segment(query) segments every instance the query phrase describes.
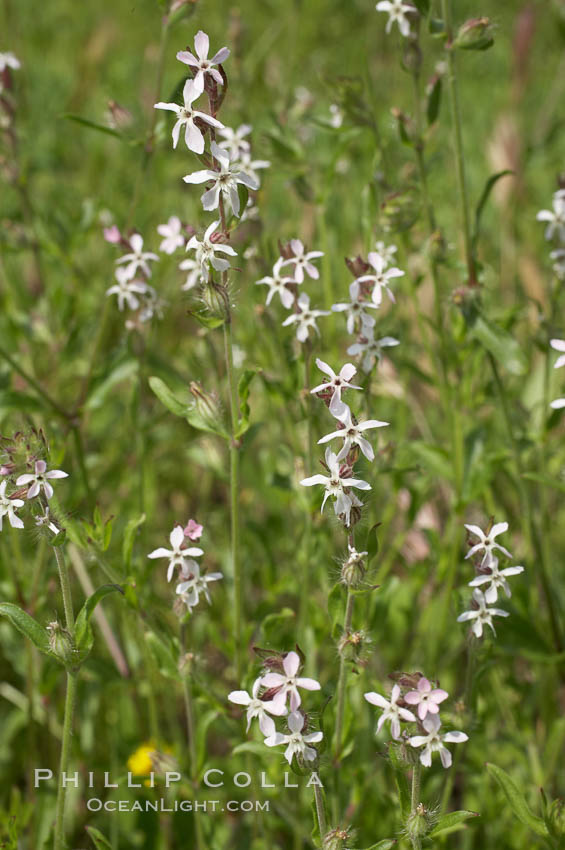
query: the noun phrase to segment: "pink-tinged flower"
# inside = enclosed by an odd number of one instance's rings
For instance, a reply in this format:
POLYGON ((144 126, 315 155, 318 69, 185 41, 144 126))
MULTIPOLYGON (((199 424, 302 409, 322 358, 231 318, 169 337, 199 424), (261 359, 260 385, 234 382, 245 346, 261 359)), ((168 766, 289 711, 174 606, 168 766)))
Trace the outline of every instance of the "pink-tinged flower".
POLYGON ((413 736, 409 740, 409 744, 415 748, 424 748, 420 756, 420 761, 423 766, 430 767, 432 760, 432 753, 439 751, 442 765, 446 769, 450 767, 452 763, 452 757, 450 751, 444 746, 444 742, 459 743, 467 741, 468 737, 465 733, 458 731, 454 731, 442 734, 439 733, 441 722, 437 714, 430 714, 424 719, 423 724, 425 731, 429 734, 413 736))
POLYGON ((474 535, 479 538, 479 543, 472 546, 465 557, 467 559, 471 557, 476 553, 482 550, 484 553, 482 560, 483 565, 493 557, 493 549, 499 550, 510 559, 512 556, 508 550, 495 542, 495 538, 500 534, 506 532, 508 528, 508 522, 494 524, 487 535, 478 526, 474 525, 465 524, 465 528, 474 535))
POLYGON ((371 485, 364 480, 348 477, 351 472, 350 466, 345 465, 343 468, 337 455, 328 448, 325 454, 325 462, 328 469, 329 476, 318 474, 299 481, 302 486, 310 486, 321 484, 326 488, 321 508, 322 512, 329 495, 335 499, 334 509, 336 516, 345 516, 345 525, 349 527, 351 510, 353 506, 359 507, 363 505, 352 492, 345 492, 345 488, 357 488, 363 490, 371 490, 371 485))
POLYGON ((193 109, 192 104, 202 93, 202 89, 198 90, 193 80, 188 79, 185 83, 183 90, 183 106, 172 103, 160 102, 154 105, 154 108, 176 112, 177 118, 172 130, 173 148, 177 147, 181 127, 185 125, 185 142, 188 149, 200 155, 204 152, 205 143, 203 133, 196 123, 196 119, 217 129, 223 128, 223 124, 218 120, 207 113, 193 109))
POLYGON ((290 734, 287 735, 277 732, 265 739, 264 743, 270 747, 286 744, 285 758, 290 765, 294 756, 300 756, 306 761, 315 761, 318 752, 307 744, 320 742, 323 738, 323 733, 320 731, 303 735, 301 734, 304 727, 305 719, 304 715, 300 712, 292 712, 288 718, 288 725, 290 734))
POLYGON ((398 740, 400 737, 400 721, 415 722, 416 718, 412 712, 404 708, 396 705, 401 692, 399 685, 395 684, 392 689, 390 700, 375 692, 368 692, 364 694, 364 698, 371 704, 384 710, 378 719, 376 732, 378 733, 387 719, 391 724, 391 732, 393 739, 398 740))
POLYGON ((26 497, 27 499, 31 499, 37 496, 42 488, 47 499, 50 499, 53 495, 53 488, 48 481, 58 479, 69 477, 67 473, 61 470, 47 470, 46 462, 42 460, 35 461, 34 474, 26 474, 19 476, 16 482, 16 486, 24 486, 30 484, 26 497))
POLYGON ((147 294, 150 288, 145 282, 133 279, 130 279, 127 269, 118 266, 115 270, 115 276, 118 282, 106 290, 106 295, 117 295, 119 311, 123 311, 125 305, 132 310, 137 310, 140 305, 140 299, 136 296, 147 294))
POLYGON ((343 447, 338 455, 338 459, 345 458, 353 445, 358 445, 363 454, 369 461, 373 461, 375 456, 374 451, 371 445, 363 435, 366 430, 388 426, 387 422, 375 420, 368 420, 354 424, 349 407, 346 407, 346 411, 344 415, 339 417, 344 427, 331 433, 326 435, 319 440, 317 444, 323 444, 335 438, 342 438, 344 441, 343 447))
POLYGON ((0 483, 0 533, 2 530, 3 517, 6 516, 12 528, 24 528, 24 523, 15 513, 16 509, 21 507, 24 505, 24 501, 20 499, 13 499, 6 495, 7 480, 0 483))
POLYGON ((316 364, 320 370, 329 376, 330 380, 323 383, 310 390, 312 394, 325 390, 333 390, 329 406, 329 410, 335 418, 340 419, 344 416, 346 416, 349 409, 347 405, 342 401, 341 396, 342 391, 346 389, 361 389, 361 387, 349 383, 358 370, 353 364, 347 363, 341 368, 340 372, 336 374, 330 366, 317 357, 316 364))
POLYGON ((559 368, 565 365, 565 346, 565 340, 557 339, 553 339, 549 341, 551 346, 554 350, 561 352, 561 355, 557 359, 554 365, 554 368, 559 368))
POLYGON ((167 574, 167 581, 171 581, 176 566, 182 573, 188 559, 200 556, 204 554, 202 549, 195 547, 184 548, 184 541, 185 537, 183 527, 177 524, 171 533, 169 538, 171 547, 170 550, 161 547, 150 553, 147 557, 151 559, 162 558, 169 558, 169 564, 167 574))
POLYGON ((203 526, 192 519, 189 519, 187 526, 184 529, 184 535, 192 541, 196 541, 202 536, 203 530, 203 526))
POLYGON ((498 595, 498 588, 502 588, 506 594, 507 598, 511 598, 511 591, 508 583, 506 579, 511 576, 519 574, 524 571, 524 566, 519 566, 509 567, 502 570, 498 569, 499 559, 493 556, 486 566, 482 569, 486 570, 469 582, 469 586, 473 587, 477 587, 485 584, 489 585, 484 593, 487 604, 491 604, 497 601, 498 595))
POLYGON ((373 319, 365 311, 368 309, 377 309, 377 305, 371 301, 367 301, 363 299, 360 285, 358 281, 354 281, 349 285, 350 302, 340 302, 332 305, 332 311, 337 312, 346 312, 347 316, 347 330, 349 334, 353 334, 355 329, 356 320, 360 319, 362 323, 368 319, 373 319))
POLYGON ((365 372, 369 372, 373 368, 374 364, 380 360, 382 356, 382 349, 388 347, 393 347, 399 345, 399 340, 387 336, 377 340, 374 337, 374 329, 364 324, 359 341, 351 345, 347 350, 347 354, 354 356, 357 355, 362 355, 362 367, 365 372))
POLYGON ((393 25, 396 21, 401 34, 405 37, 410 36, 410 22, 407 15, 416 12, 414 6, 404 3, 403 0, 380 0, 376 5, 376 10, 388 13, 389 17, 385 28, 387 33, 390 33, 393 25))
POLYGON ((286 260, 282 265, 294 265, 294 279, 296 283, 302 283, 304 280, 304 273, 308 274, 312 279, 319 279, 319 270, 313 265, 312 260, 324 256, 323 252, 317 251, 305 252, 303 243, 298 239, 291 239, 290 246, 294 256, 286 260))
POLYGON ((251 133, 252 129, 251 125, 246 124, 242 124, 235 130, 226 126, 219 131, 219 135, 223 139, 217 144, 222 148, 227 150, 231 159, 238 159, 242 153, 248 153, 250 150, 250 143, 245 137, 251 133))
POLYGON ((394 304, 395 298, 389 286, 389 282, 393 279, 404 275, 404 272, 397 268, 387 268, 386 262, 381 255, 375 252, 368 253, 368 261, 376 273, 362 276, 356 279, 360 283, 365 282, 369 282, 373 284, 372 300, 378 308, 382 302, 382 293, 384 289, 387 293, 389 298, 394 304))
POLYGON ((177 249, 185 246, 185 237, 180 219, 176 216, 171 216, 166 224, 157 225, 157 231, 163 238, 158 249, 168 254, 173 254, 177 249))
POLYGON ((439 711, 439 704, 448 698, 449 694, 445 690, 437 688, 433 689, 431 684, 427 678, 423 677, 418 682, 417 689, 407 693, 404 698, 407 703, 411 705, 418 706, 417 712, 420 720, 424 719, 428 713, 436 715, 439 711))
POLYGON ((130 279, 134 277, 139 267, 147 277, 151 277, 151 270, 148 264, 148 260, 154 261, 158 261, 159 257, 155 254, 150 252, 143 252, 143 237, 138 233, 134 233, 129 240, 132 251, 124 255, 116 260, 117 265, 126 264, 125 269, 126 273, 130 279))
POLYGON ((268 713, 280 716, 287 713, 286 706, 278 704, 271 700, 267 701, 261 700, 258 695, 262 684, 261 676, 254 683, 252 689, 251 696, 245 691, 233 691, 228 696, 228 700, 235 704, 247 707, 247 732, 248 732, 253 718, 257 717, 259 720, 259 726, 262 733, 267 737, 276 734, 276 729, 275 724, 272 718, 268 716, 268 713))
POLYGON ((122 237, 121 233, 119 229, 116 225, 111 225, 113 226, 103 228, 103 233, 105 241, 112 244, 117 244, 121 241, 122 237))
POLYGON ((473 592, 472 609, 461 614, 457 619, 458 622, 472 621, 471 629, 477 638, 482 637, 484 625, 488 625, 494 634, 496 634, 492 619, 493 616, 509 617, 509 613, 501 609, 495 608, 488 608, 485 596, 477 587, 473 592))
MULTIPOLYGON (((220 572, 214 572, 201 575, 199 569, 192 569, 192 576, 188 579, 178 584, 176 588, 176 592, 187 606, 189 613, 199 603, 200 595, 204 595, 208 603, 211 604, 211 599, 208 587, 209 583, 222 579, 224 575, 220 572)), ((184 567, 180 572, 183 577, 187 570, 184 567)), ((197 567, 196 562, 191 562, 197 567)))
POLYGON ((296 711, 301 703, 301 698, 297 688, 303 688, 309 690, 320 690, 320 684, 314 679, 297 676, 300 665, 300 657, 296 652, 292 651, 285 655, 283 662, 284 675, 276 672, 270 672, 261 678, 261 685, 269 690, 273 689, 277 691, 273 695, 273 701, 279 709, 286 705, 287 694, 290 695, 290 708, 292 712, 296 711))
POLYGON ((305 293, 301 293, 297 300, 297 305, 300 311, 291 314, 281 325, 284 326, 297 325, 296 336, 299 342, 304 343, 308 339, 310 328, 313 328, 316 334, 320 335, 316 320, 319 317, 330 315, 329 311, 316 310, 310 309, 310 297, 305 293))
POLYGON ((221 64, 229 57, 230 53, 229 49, 224 46, 210 59, 208 59, 209 47, 209 38, 207 34, 200 30, 195 36, 194 43, 196 56, 189 51, 180 51, 176 54, 176 58, 180 61, 190 66, 196 73, 193 83, 196 88, 201 94, 204 88, 205 75, 208 74, 219 84, 223 83, 222 76, 214 66, 221 64))
POLYGON ((240 202, 237 188, 237 184, 242 184, 253 190, 257 190, 260 184, 243 172, 237 162, 232 163, 226 151, 219 147, 216 143, 211 142, 211 153, 219 166, 219 170, 206 169, 191 173, 183 177, 184 183, 197 184, 212 182, 213 186, 200 197, 204 210, 209 211, 218 208, 221 193, 225 203, 231 205, 234 214, 239 218, 240 208, 240 202))
POLYGON ((218 240, 222 235, 215 233, 221 222, 217 220, 210 224, 205 232, 201 241, 193 234, 186 247, 187 251, 195 250, 195 258, 200 268, 200 280, 207 282, 209 279, 209 268, 210 264, 216 271, 224 272, 230 268, 230 262, 224 257, 219 257, 215 254, 226 254, 229 256, 237 256, 237 252, 229 245, 218 240))
POLYGON ((266 276, 257 281, 255 285, 268 285, 269 289, 266 300, 266 305, 269 305, 275 293, 279 295, 280 300, 282 304, 286 309, 290 309, 294 303, 295 297, 292 291, 288 288, 288 284, 294 283, 293 277, 284 277, 281 273, 281 269, 284 263, 283 258, 279 258, 273 268, 272 276, 266 276))

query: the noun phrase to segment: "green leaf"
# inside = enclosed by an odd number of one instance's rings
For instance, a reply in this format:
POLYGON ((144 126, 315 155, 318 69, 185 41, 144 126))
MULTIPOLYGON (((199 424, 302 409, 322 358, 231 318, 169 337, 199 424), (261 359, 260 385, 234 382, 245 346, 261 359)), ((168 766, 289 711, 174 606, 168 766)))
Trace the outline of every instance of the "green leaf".
POLYGON ((512 374, 520 376, 526 374, 528 367, 526 358, 516 339, 505 330, 482 316, 478 316, 470 329, 470 336, 480 342, 492 356, 512 374))
POLYGON ((377 555, 379 549, 378 532, 381 523, 376 523, 369 531, 365 545, 365 549, 367 552, 367 566, 369 566, 374 557, 377 555))
POLYGON ((397 839, 384 839, 366 849, 368 850, 389 850, 397 844, 397 839))
POLYGON ((122 586, 115 584, 108 584, 100 587, 86 600, 76 619, 75 628, 75 641, 79 652, 89 651, 92 645, 93 638, 90 626, 90 621, 96 607, 103 598, 111 593, 116 592, 124 593, 122 586))
POLYGON ((89 128, 117 138, 123 141, 123 136, 116 130, 99 123, 98 123, 79 115, 68 113, 63 113, 60 117, 73 121, 89 128))
POLYGON ((295 611, 285 606, 281 611, 269 613, 262 621, 260 627, 261 640, 264 642, 270 642, 271 638, 275 639, 277 632, 285 625, 285 621, 288 621, 296 617, 295 611))
POLYGON ((491 763, 487 763, 486 766, 488 772, 499 784, 507 800, 510 807, 518 819, 538 835, 546 838, 549 834, 548 830, 542 819, 534 815, 527 804, 525 799, 512 778, 502 769, 491 763))
POLYGON ((164 676, 178 681, 182 681, 178 666, 178 658, 175 658, 171 647, 154 632, 145 632, 145 640, 160 672, 164 676))
POLYGON ((479 237, 481 219, 485 206, 494 187, 499 180, 505 176, 514 175, 512 170, 507 169, 496 173, 489 178, 486 183, 476 208, 475 213, 475 217, 474 228, 472 236, 472 244, 471 246, 473 255, 475 256, 479 237))
POLYGON ((439 818, 436 824, 427 837, 433 838, 444 831, 450 829, 459 824, 472 817, 478 817, 480 813, 466 810, 461 810, 459 811, 451 812, 444 815, 439 818))
POLYGON ((428 96, 426 111, 428 124, 431 125, 435 123, 438 119, 441 102, 442 88, 442 81, 441 76, 438 75, 434 81, 430 92, 428 96))
POLYGON ((85 827, 85 828, 89 836, 92 840, 95 846, 96 850, 112 850, 112 846, 110 843, 99 830, 90 826, 85 827))
POLYGON ((245 370, 241 375, 238 384, 238 394, 240 402, 240 425, 235 435, 236 439, 242 436, 249 428, 249 424, 250 408, 248 402, 251 381, 260 370, 256 368, 245 370))
POLYGON ((224 323, 224 319, 218 316, 214 316, 207 312, 197 311, 189 311, 188 315, 195 319, 204 327, 208 329, 215 329, 222 326, 224 323))
POLYGON ((18 606, 8 602, 0 603, 0 614, 8 618, 12 624, 42 652, 46 654, 50 654, 49 636, 46 630, 37 621, 18 606))
POLYGON ((142 514, 141 516, 129 520, 126 526, 124 534, 122 553, 125 571, 129 571, 131 564, 132 553, 137 529, 146 521, 146 515, 142 514))
POLYGON ((187 418, 191 412, 192 408, 188 403, 181 400, 174 394, 163 380, 155 376, 151 376, 148 381, 150 388, 166 408, 175 415, 180 417, 187 418))
POLYGON ((551 487, 565 493, 565 483, 557 479, 544 475, 536 473, 527 472, 522 475, 523 478, 551 487))

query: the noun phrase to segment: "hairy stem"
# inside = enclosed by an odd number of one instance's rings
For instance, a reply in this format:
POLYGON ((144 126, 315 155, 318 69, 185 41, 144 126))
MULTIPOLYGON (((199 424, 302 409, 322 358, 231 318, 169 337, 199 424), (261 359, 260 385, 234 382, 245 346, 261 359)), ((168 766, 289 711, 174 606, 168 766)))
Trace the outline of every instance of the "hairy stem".
MULTIPOLYGON (((414 818, 418 806, 420 802, 419 798, 420 794, 421 766, 419 761, 419 759, 415 764, 412 771, 411 790, 411 817, 414 818)), ((412 844, 413 850, 421 850, 421 838, 419 834, 414 834, 410 833, 410 839, 412 844)))
POLYGON ((320 834, 320 838, 322 842, 327 832, 327 819, 322 791, 318 784, 314 782, 314 793, 316 812, 320 834))
POLYGON ((62 774, 68 772, 74 710, 76 695, 77 677, 75 673, 68 672, 65 705, 59 775, 57 796, 54 841, 54 850, 63 850, 66 846, 64 831, 64 821, 66 794, 66 787, 62 783, 62 774))

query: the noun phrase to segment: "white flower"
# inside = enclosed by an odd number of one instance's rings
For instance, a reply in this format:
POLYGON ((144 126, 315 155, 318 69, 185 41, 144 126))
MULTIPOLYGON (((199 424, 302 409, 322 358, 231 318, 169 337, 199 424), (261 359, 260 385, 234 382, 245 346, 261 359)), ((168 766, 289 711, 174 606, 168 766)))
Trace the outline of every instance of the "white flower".
POLYGON ((308 294, 302 293, 297 300, 297 304, 299 308, 299 312, 291 314, 281 325, 288 326, 292 324, 297 324, 296 338, 303 343, 308 339, 309 333, 309 329, 312 327, 319 336, 319 331, 316 324, 316 320, 318 317, 330 315, 329 311, 310 310, 310 300, 308 294))
POLYGON ((395 301, 394 296, 388 285, 390 280, 404 275, 404 272, 397 268, 393 267, 387 269, 387 264, 380 254, 371 251, 368 255, 368 262, 375 269, 375 274, 364 275, 356 279, 359 282, 371 282, 374 286, 372 294, 372 299, 376 306, 380 306, 382 299, 382 293, 383 289, 386 291, 391 301, 395 301))
POLYGON ((241 183, 253 190, 258 190, 258 183, 242 171, 237 163, 230 163, 230 159, 226 151, 220 148, 216 143, 212 142, 211 149, 213 156, 220 166, 219 171, 209 169, 201 170, 185 176, 183 180, 188 183, 197 184, 211 181, 214 185, 202 195, 201 199, 204 210, 209 211, 218 208, 221 192, 225 203, 229 203, 235 215, 239 217, 240 205, 237 184, 241 183))
POLYGON ((0 74, 8 68, 13 68, 14 71, 17 71, 21 66, 20 60, 15 57, 13 53, 0 53, 0 74))
POLYGON ((506 532, 508 528, 508 523, 502 522, 494 525, 488 534, 485 534, 478 526, 474 525, 465 524, 465 528, 474 535, 479 538, 479 543, 472 546, 465 557, 467 559, 471 557, 477 552, 484 550, 484 554, 482 560, 483 565, 492 559, 494 549, 499 550, 509 558, 513 556, 503 547, 494 541, 499 534, 506 532))
POLYGON ((381 695, 375 692, 368 692, 364 694, 364 698, 371 704, 383 709, 383 712, 378 719, 376 732, 378 733, 382 727, 385 721, 389 720, 391 724, 391 732, 393 739, 398 740, 400 737, 400 721, 415 722, 416 718, 412 712, 397 705, 397 701, 400 695, 401 690, 398 684, 395 684, 392 689, 390 701, 381 695))
POLYGON ((47 471, 47 466, 44 460, 35 461, 34 474, 25 474, 18 477, 15 485, 19 486, 31 484, 26 495, 26 499, 31 499, 37 496, 42 488, 47 499, 51 498, 53 494, 53 489, 48 480, 60 479, 68 477, 67 473, 61 470, 53 470, 47 471))
POLYGON ((377 305, 370 301, 363 300, 362 296, 361 287, 358 281, 353 281, 349 287, 350 302, 340 302, 332 305, 331 309, 335 312, 347 312, 347 330, 349 334, 354 334, 356 319, 360 318, 362 324, 367 324, 366 320, 371 319, 374 325, 374 319, 364 312, 367 308, 376 309, 377 305))
POLYGON ((312 279, 319 279, 319 270, 312 264, 311 260, 324 256, 323 252, 317 251, 305 252, 303 243, 298 239, 291 239, 290 246, 294 256, 284 261, 284 265, 294 264, 294 281, 301 284, 304 280, 304 275, 305 271, 312 279))
POLYGON ((187 606, 190 613, 198 603, 202 593, 210 605, 211 599, 208 588, 208 584, 223 578, 223 574, 220 572, 207 573, 201 576, 199 572, 191 577, 191 578, 178 584, 176 588, 176 592, 187 606))
POLYGON ((147 261, 158 261, 159 257, 155 254, 150 252, 143 252, 143 239, 140 234, 136 233, 131 236, 129 241, 132 252, 124 255, 115 261, 118 264, 126 264, 125 269, 126 273, 130 279, 134 277, 139 267, 147 277, 151 277, 151 270, 147 261))
POLYGON ((410 23, 406 13, 413 13, 415 10, 413 6, 405 3, 400 0, 380 0, 375 7, 377 11, 387 12, 389 16, 386 26, 386 32, 389 33, 394 23, 396 22, 402 35, 407 38, 410 34, 410 23))
POLYGON ((185 246, 185 238, 180 219, 176 216, 171 216, 166 224, 162 224, 157 227, 158 232, 163 238, 158 249, 168 254, 173 254, 177 249, 185 246))
POLYGON ((273 272, 272 276, 266 276, 257 281, 256 285, 264 284, 269 286, 269 291, 267 295, 266 304, 269 305, 275 293, 279 295, 282 305, 289 310, 294 302, 294 294, 286 285, 294 282, 293 277, 283 277, 281 274, 281 269, 284 263, 283 258, 279 258, 273 267, 273 272))
POLYGON ((439 752, 443 768, 449 768, 452 763, 452 757, 450 751, 444 746, 444 742, 453 743, 459 743, 467 741, 468 737, 465 733, 458 731, 454 731, 442 734, 439 733, 441 722, 437 714, 428 714, 422 724, 428 734, 414 736, 409 739, 409 744, 415 748, 425 747, 420 755, 420 761, 423 766, 430 767, 431 765, 433 752, 439 752))
POLYGON ((196 259, 187 258, 180 263, 178 268, 183 271, 187 271, 188 273, 186 280, 182 287, 182 290, 190 290, 196 286, 201 280, 201 270, 200 263, 196 261, 196 259))
POLYGON ((323 733, 320 731, 302 735, 302 730, 304 726, 305 719, 301 712, 292 712, 288 719, 289 735, 285 735, 281 733, 277 732, 265 739, 264 743, 270 747, 286 744, 285 758, 290 765, 295 755, 300 756, 306 761, 312 761, 316 759, 317 751, 307 745, 311 743, 319 743, 323 738, 323 733))
POLYGON ((223 253, 233 257, 238 255, 232 247, 224 243, 217 241, 212 241, 213 234, 220 224, 219 220, 211 222, 200 242, 196 236, 192 236, 186 247, 186 251, 194 250, 196 260, 200 268, 200 276, 203 281, 207 282, 209 279, 209 265, 211 264, 214 269, 221 272, 226 271, 230 266, 229 260, 223 258, 217 257, 215 253, 223 253))
POLYGON ((553 409, 561 409, 565 407, 565 398, 560 398, 555 400, 550 403, 550 407, 553 409))
POLYGON ((374 340, 372 328, 365 326, 360 340, 350 346, 347 350, 347 354, 352 355, 363 355, 362 363, 362 367, 365 372, 369 372, 376 361, 380 360, 383 348, 399 345, 399 341, 392 337, 384 337, 378 340, 374 340))
POLYGON ((46 506, 43 514, 36 516, 35 521, 35 526, 40 527, 47 526, 51 532, 56 535, 58 534, 60 530, 51 520, 50 515, 50 511, 49 506, 46 506))
POLYGON ((5 480, 0 483, 0 531, 2 531, 3 516, 7 516, 10 524, 13 528, 24 528, 24 523, 15 513, 16 509, 21 507, 25 504, 23 500, 19 499, 12 499, 6 496, 7 481, 5 480))
POLYGON ((146 294, 149 288, 145 282, 131 279, 126 268, 118 267, 115 271, 115 275, 118 282, 106 290, 106 295, 117 295, 119 311, 123 311, 125 304, 132 310, 137 310, 140 305, 140 301, 137 295, 142 294, 146 294))
POLYGON ((536 220, 548 222, 545 232, 545 238, 551 241, 557 232, 561 241, 565 241, 565 190, 561 189, 553 195, 552 205, 554 210, 543 210, 537 213, 536 220))
POLYGON ((328 448, 325 454, 325 462, 330 476, 318 474, 302 480, 300 484, 304 486, 311 486, 321 484, 326 488, 321 508, 322 512, 328 497, 332 496, 335 500, 334 510, 337 516, 345 514, 345 524, 349 527, 351 507, 363 504, 351 493, 347 492, 343 489, 352 487, 364 490, 370 490, 372 486, 367 482, 356 478, 346 477, 351 471, 348 466, 342 468, 337 455, 328 448))
POLYGON ((343 124, 344 114, 341 108, 336 104, 331 104, 329 108, 330 113, 330 117, 329 121, 331 126, 336 129, 340 128, 343 124))
POLYGON ((483 635, 483 625, 488 625, 492 630, 495 635, 496 633, 492 621, 493 616, 509 617, 509 613, 503 610, 495 608, 487 608, 485 595, 476 587, 473 592, 473 606, 472 610, 464 612, 456 619, 459 622, 473 621, 471 628, 476 637, 479 638, 483 635))
POLYGON ((317 444, 323 444, 335 438, 340 438, 344 439, 344 444, 337 458, 345 458, 353 445, 358 445, 362 452, 369 461, 373 461, 375 456, 374 451, 371 445, 363 436, 363 432, 369 429, 377 428, 387 426, 389 423, 383 421, 373 420, 368 420, 354 424, 350 410, 346 405, 346 410, 344 415, 339 417, 344 427, 331 433, 326 435, 319 440, 317 444))
POLYGON ((196 89, 201 93, 204 89, 205 75, 208 74, 214 79, 216 83, 222 84, 223 80, 221 74, 213 66, 223 63, 229 56, 230 52, 227 47, 223 47, 210 59, 208 59, 209 45, 209 38, 207 34, 200 30, 196 35, 194 41, 196 57, 190 51, 177 51, 176 58, 180 61, 188 65, 197 72, 193 82, 196 89))
POLYGON ((565 249, 558 249, 550 253, 550 257, 553 262, 553 269, 557 277, 561 280, 565 279, 565 249))
POLYGON ((244 151, 238 157, 237 162, 242 172, 246 174, 257 183, 257 186, 260 187, 260 177, 257 171, 271 167, 271 162, 263 160, 252 160, 250 153, 244 151))
POLYGON ((169 564, 167 574, 167 581, 171 581, 175 567, 179 567, 182 572, 186 565, 187 559, 204 555, 203 550, 197 547, 182 548, 185 538, 182 526, 176 525, 169 537, 171 548, 170 550, 161 547, 150 553, 147 557, 151 559, 162 558, 169 558, 169 564))
POLYGON ((380 240, 375 243, 376 252, 385 263, 387 267, 391 265, 394 261, 395 257, 394 256, 399 249, 394 245, 388 245, 380 240))
POLYGON ((333 390, 329 406, 329 409, 333 416, 339 419, 347 414, 348 408, 341 398, 341 394, 343 390, 351 388, 360 390, 362 387, 349 383, 358 370, 352 363, 346 363, 337 375, 330 366, 317 357, 316 364, 320 370, 329 376, 330 380, 316 386, 310 391, 312 394, 326 390, 333 390))
POLYGON ((178 116, 172 130, 173 148, 177 147, 180 131, 183 124, 185 125, 185 143, 189 149, 198 154, 203 154, 205 145, 204 138, 202 131, 194 121, 197 119, 217 129, 222 128, 223 124, 209 114, 193 109, 192 104, 202 93, 195 85, 193 80, 188 79, 185 83, 183 90, 183 106, 172 103, 158 102, 153 108, 175 112, 178 116))
POLYGON ((252 130, 251 125, 246 124, 242 124, 235 130, 229 127, 225 126, 218 132, 222 139, 219 143, 219 147, 227 150, 231 159, 238 159, 242 153, 247 153, 250 149, 250 143, 245 137, 249 135, 252 130))
POLYGON ((290 711, 295 712, 301 704, 301 698, 297 688, 307 689, 311 691, 320 690, 321 686, 316 680, 305 677, 297 677, 300 664, 300 657, 295 651, 289 651, 282 661, 284 673, 269 672, 262 677, 260 681, 262 686, 274 692, 272 697, 273 703, 279 710, 286 705, 287 694, 290 698, 290 711))
POLYGON ((491 604, 497 601, 499 587, 502 587, 507 597, 511 598, 511 591, 506 578, 523 572, 525 567, 521 566, 508 567, 502 570, 498 569, 499 560, 493 555, 484 568, 490 571, 481 574, 468 583, 470 587, 478 587, 484 584, 488 583, 489 585, 484 594, 486 603, 491 604))
MULTIPOLYGON (((553 339, 549 341, 551 346, 554 350, 561 352, 565 352, 565 340, 557 339, 553 339)), ((554 364, 554 368, 559 368, 565 365, 565 354, 562 353, 558 358, 554 364)))
POLYGON ((258 694, 262 684, 260 676, 254 683, 252 689, 251 696, 245 691, 233 691, 228 696, 228 700, 236 704, 246 706, 247 708, 247 731, 249 731, 252 719, 258 716, 260 730, 266 737, 276 734, 276 729, 275 724, 272 718, 268 716, 267 712, 278 716, 286 714, 287 710, 285 705, 276 704, 272 701, 266 701, 259 699, 258 694))

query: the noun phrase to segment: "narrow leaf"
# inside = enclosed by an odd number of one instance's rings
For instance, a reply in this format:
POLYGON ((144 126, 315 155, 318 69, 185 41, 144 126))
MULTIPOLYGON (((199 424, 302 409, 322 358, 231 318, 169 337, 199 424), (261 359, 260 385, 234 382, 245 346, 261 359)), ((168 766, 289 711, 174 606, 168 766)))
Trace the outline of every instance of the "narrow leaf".
POLYGON ((87 825, 86 830, 89 836, 92 840, 95 846, 96 850, 112 850, 112 846, 102 833, 97 829, 87 825))
POLYGON ((140 517, 129 519, 124 532, 123 546, 122 550, 124 566, 126 572, 130 570, 133 547, 137 530, 146 520, 146 515, 142 514, 140 517))
POLYGON ((46 654, 50 654, 49 639, 47 631, 37 621, 18 606, 8 602, 0 603, 0 614, 8 618, 12 624, 42 652, 46 654))
POLYGON ((384 839, 366 849, 368 850, 389 850, 397 844, 397 839, 384 839))
POLYGON ((427 120, 429 125, 434 124, 438 119, 441 102, 442 88, 442 79, 438 75, 433 84, 427 100, 427 120))
POLYGON ((148 381, 150 388, 166 408, 175 415, 185 418, 190 414, 191 408, 189 404, 181 400, 174 394, 163 380, 155 376, 151 376, 148 381))
POLYGON ((486 766, 488 772, 499 784, 507 800, 510 807, 519 820, 538 835, 545 837, 549 835, 548 829, 542 819, 534 815, 527 804, 525 799, 512 778, 502 769, 491 763, 487 763, 486 766))
POLYGON ((147 632, 145 635, 145 640, 160 672, 163 676, 173 679, 177 681, 181 681, 178 665, 178 659, 176 659, 170 646, 165 643, 155 632, 147 632))
POLYGON ((528 366, 525 356, 517 341, 505 330, 482 316, 478 316, 470 330, 470 336, 480 342, 505 369, 512 374, 520 376, 526 374, 528 366))
POLYGON ((65 113, 61 117, 70 120, 97 131, 117 138, 123 140, 123 136, 116 130, 91 120, 79 115, 69 113, 65 113))
POLYGON ((108 584, 100 587, 86 600, 77 617, 75 625, 75 642, 79 650, 90 649, 92 640, 90 625, 90 620, 98 603, 106 596, 111 593, 116 592, 124 593, 122 587, 116 584, 108 584))
POLYGON ((433 838, 444 831, 452 828, 470 818, 479 816, 480 815, 476 812, 465 810, 461 810, 459 811, 451 812, 441 816, 434 827, 428 835, 429 838, 433 838))
POLYGON ((476 208, 474 227, 472 238, 472 251, 475 255, 479 236, 481 219, 483 212, 493 188, 500 179, 506 176, 515 175, 512 170, 507 169, 496 173, 489 178, 486 183, 476 208))

